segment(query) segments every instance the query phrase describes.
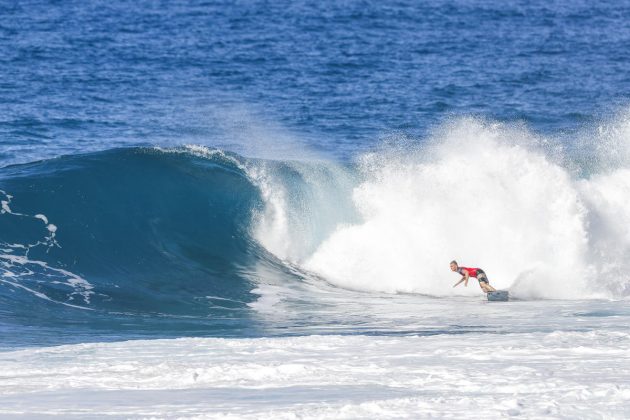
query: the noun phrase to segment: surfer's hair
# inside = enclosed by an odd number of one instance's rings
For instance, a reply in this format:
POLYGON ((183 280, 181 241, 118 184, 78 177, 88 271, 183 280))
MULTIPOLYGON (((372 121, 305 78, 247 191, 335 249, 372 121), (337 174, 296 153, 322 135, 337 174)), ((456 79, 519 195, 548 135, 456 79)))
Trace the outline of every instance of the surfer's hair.
POLYGON ((458 264, 456 260, 453 260, 449 263, 452 264, 458 265, 458 264))

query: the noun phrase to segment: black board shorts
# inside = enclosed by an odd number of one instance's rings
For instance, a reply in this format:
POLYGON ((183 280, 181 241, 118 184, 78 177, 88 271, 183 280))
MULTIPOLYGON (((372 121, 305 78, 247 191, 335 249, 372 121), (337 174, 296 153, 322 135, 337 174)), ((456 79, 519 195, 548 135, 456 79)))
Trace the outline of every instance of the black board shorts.
POLYGON ((487 278, 486 274, 482 270, 478 270, 477 273, 477 279, 480 283, 483 282, 487 284, 489 284, 488 278, 487 278))

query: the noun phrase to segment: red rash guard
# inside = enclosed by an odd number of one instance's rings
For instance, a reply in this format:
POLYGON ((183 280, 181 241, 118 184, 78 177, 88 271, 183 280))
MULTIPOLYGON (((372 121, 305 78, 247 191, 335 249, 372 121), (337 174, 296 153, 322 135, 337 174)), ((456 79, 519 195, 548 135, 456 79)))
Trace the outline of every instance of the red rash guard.
POLYGON ((473 277, 476 278, 478 274, 478 272, 481 273, 484 271, 479 268, 459 267, 458 271, 461 275, 465 275, 464 274, 462 271, 462 270, 466 270, 468 272, 469 276, 469 277, 473 277))

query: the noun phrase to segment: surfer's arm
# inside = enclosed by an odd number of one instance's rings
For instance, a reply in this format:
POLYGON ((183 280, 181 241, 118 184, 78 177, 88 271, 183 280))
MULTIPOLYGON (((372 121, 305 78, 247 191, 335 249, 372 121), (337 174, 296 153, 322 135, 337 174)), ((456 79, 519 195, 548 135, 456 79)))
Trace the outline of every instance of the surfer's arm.
POLYGON ((462 270, 463 274, 462 273, 462 278, 452 287, 455 287, 462 283, 462 282, 466 282, 465 283, 466 288, 467 286, 469 275, 467 270, 462 270))
POLYGON ((464 281, 464 286, 467 287, 468 282, 469 278, 469 274, 467 270, 462 270, 463 272, 463 276, 461 280, 459 281, 464 281))
POLYGON ((465 277, 462 277, 453 287, 453 288, 457 286, 463 282, 465 281, 465 277))

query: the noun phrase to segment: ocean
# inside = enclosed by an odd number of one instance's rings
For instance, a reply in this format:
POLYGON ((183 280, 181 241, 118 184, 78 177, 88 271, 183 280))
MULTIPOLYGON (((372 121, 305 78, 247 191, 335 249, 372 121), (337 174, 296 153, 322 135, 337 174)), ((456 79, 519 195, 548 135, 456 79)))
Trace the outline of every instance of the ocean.
POLYGON ((630 253, 630 31, 630 2, 373 1, 48 1, 0 2, 0 416, 26 418, 421 418, 627 418, 630 411, 630 279, 626 261, 630 253), (510 302, 488 302, 475 281, 453 288, 460 277, 448 268, 454 258, 464 266, 483 267, 493 287, 510 291, 510 302))

